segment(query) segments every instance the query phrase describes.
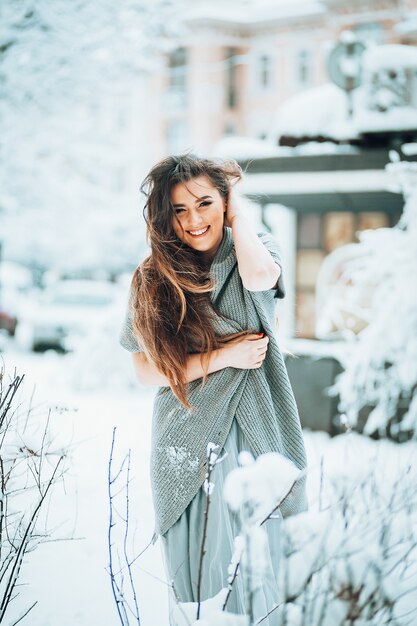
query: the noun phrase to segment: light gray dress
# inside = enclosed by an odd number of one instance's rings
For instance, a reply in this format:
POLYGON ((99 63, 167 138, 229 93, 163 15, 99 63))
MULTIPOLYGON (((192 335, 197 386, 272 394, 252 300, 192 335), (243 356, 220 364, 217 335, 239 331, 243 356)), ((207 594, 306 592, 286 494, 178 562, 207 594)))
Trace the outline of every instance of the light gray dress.
MULTIPOLYGON (((252 451, 248 441, 234 418, 223 451, 228 453, 225 459, 214 467, 210 480, 215 484, 210 503, 202 575, 201 596, 202 600, 215 596, 222 588, 227 586, 228 568, 232 554, 234 538, 240 533, 238 519, 229 510, 223 498, 223 485, 228 472, 238 466, 238 453, 243 450, 252 451)), ((177 596, 181 602, 197 602, 197 582, 207 496, 202 487, 176 522, 161 538, 163 558, 167 576, 173 582, 177 596)), ((263 586, 255 591, 253 602, 255 621, 265 615, 278 601, 278 577, 279 547, 282 517, 278 509, 278 518, 268 520, 264 526, 268 534, 269 552, 263 586)), ((238 575, 225 610, 242 615, 245 611, 245 602, 242 576, 238 575)), ((266 626, 278 626, 278 616, 273 613, 261 623, 266 626)), ((177 626, 172 617, 174 598, 171 592, 170 597, 170 626, 177 626)))

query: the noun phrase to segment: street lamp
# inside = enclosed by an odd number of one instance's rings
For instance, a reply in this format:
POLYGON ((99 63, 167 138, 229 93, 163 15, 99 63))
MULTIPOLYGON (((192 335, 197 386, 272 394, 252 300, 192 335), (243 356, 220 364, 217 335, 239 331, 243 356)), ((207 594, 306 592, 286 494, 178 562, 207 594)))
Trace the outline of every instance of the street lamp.
POLYGON ((353 114, 353 98, 352 94, 353 90, 360 86, 362 82, 362 66, 361 57, 366 48, 365 44, 358 40, 355 34, 351 31, 343 31, 339 40, 332 49, 327 59, 327 69, 330 79, 338 86, 346 92, 348 104, 348 117, 351 118, 353 114))

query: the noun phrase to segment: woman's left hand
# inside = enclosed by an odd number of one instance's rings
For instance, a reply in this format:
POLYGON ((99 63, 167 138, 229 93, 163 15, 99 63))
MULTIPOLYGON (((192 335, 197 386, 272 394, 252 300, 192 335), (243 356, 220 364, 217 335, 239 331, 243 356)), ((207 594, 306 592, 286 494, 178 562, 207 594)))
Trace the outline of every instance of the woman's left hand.
POLYGON ((240 211, 238 205, 238 200, 236 195, 232 186, 230 184, 228 193, 227 202, 225 216, 225 226, 232 227, 232 221, 235 216, 240 215, 240 211))

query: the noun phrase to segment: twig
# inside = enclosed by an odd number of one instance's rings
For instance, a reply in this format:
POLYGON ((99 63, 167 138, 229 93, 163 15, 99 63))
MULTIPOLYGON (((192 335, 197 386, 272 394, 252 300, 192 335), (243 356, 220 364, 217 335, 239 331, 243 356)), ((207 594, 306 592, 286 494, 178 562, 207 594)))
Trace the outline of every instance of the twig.
POLYGON ((121 605, 120 607, 121 602, 118 596, 119 590, 114 574, 113 566, 112 537, 112 529, 115 524, 113 520, 113 503, 111 489, 112 481, 111 472, 115 441, 115 436, 116 426, 113 430, 110 456, 108 466, 108 485, 109 507, 108 545, 109 549, 109 567, 112 591, 120 621, 124 625, 124 620, 122 614, 121 605))
POLYGON ((247 574, 245 578, 247 579, 247 607, 249 619, 250 626, 252 626, 254 619, 253 608, 253 604, 254 596, 252 586, 253 586, 251 574, 251 569, 252 565, 251 558, 251 545, 250 526, 248 529, 248 520, 249 516, 246 516, 246 510, 248 506, 245 497, 244 508, 245 513, 243 521, 245 536, 245 544, 247 556, 247 574))
POLYGON ((16 376, 9 386, 4 397, 0 396, 0 430, 2 429, 4 420, 10 409, 13 400, 16 393, 24 378, 24 375, 20 376, 22 377, 16 376))
POLYGON ((124 457, 117 472, 113 477, 112 472, 114 456, 116 427, 113 428, 111 449, 108 466, 109 523, 108 534, 109 566, 108 570, 111 581, 113 596, 115 600, 119 618, 123 626, 129 626, 129 614, 133 617, 136 624, 140 626, 140 616, 136 590, 133 578, 132 565, 136 559, 129 559, 128 548, 130 512, 130 502, 129 491, 131 464, 131 449, 124 457), (113 529, 116 525, 116 516, 124 523, 123 544, 123 555, 124 563, 122 567, 120 555, 116 548, 119 568, 115 573, 113 550, 115 543, 113 539, 113 529), (125 576, 123 572, 127 567, 127 578, 133 603, 133 608, 124 593, 125 576), (117 496, 124 492, 124 515, 117 510, 115 503, 117 496), (122 487, 113 493, 113 488, 124 471, 126 472, 126 478, 122 487))
POLYGON ((7 584, 0 606, 0 624, 4 616, 11 598, 11 595, 16 584, 20 569, 23 557, 27 549, 27 545, 30 539, 32 529, 39 513, 41 507, 51 486, 55 480, 55 476, 64 457, 62 455, 59 459, 49 480, 46 488, 32 514, 26 527, 15 557, 14 558, 13 566, 7 584))
POLYGON ((228 591, 226 596, 222 607, 222 611, 226 610, 227 603, 229 599, 235 580, 238 574, 239 564, 240 566, 240 561, 237 561, 233 575, 231 580, 228 584, 228 591))
POLYGON ((23 615, 10 625, 13 626, 15 626, 25 618, 31 610, 35 607, 38 602, 39 601, 35 601, 23 614, 23 615))
POLYGON ((128 571, 129 580, 133 597, 134 604, 135 610, 135 617, 139 626, 140 626, 139 607, 138 608, 137 596, 132 574, 131 563, 129 560, 127 552, 127 543, 129 532, 129 486, 131 454, 131 450, 129 448, 128 455, 127 473, 126 486, 126 517, 124 538, 123 547, 125 560, 127 565, 128 571))
POLYGON ((206 508, 205 509, 203 532, 200 555, 199 568, 198 572, 197 587, 197 621, 200 617, 201 603, 201 593, 202 573, 203 563, 205 552, 205 547, 207 532, 208 520, 208 516, 210 504, 211 489, 210 480, 214 464, 211 463, 211 459, 214 452, 214 448, 210 448, 208 456, 208 470, 206 474, 207 488, 206 508))
POLYGON ((297 485, 298 480, 308 473, 304 470, 299 473, 299 474, 297 478, 287 493, 279 502, 269 514, 261 521, 260 525, 262 525, 271 518, 271 517, 284 501, 287 498, 297 485))
POLYGON ((282 601, 281 603, 275 605, 263 616, 254 623, 254 626, 258 626, 260 624, 266 619, 277 609, 281 606, 283 605, 282 601))

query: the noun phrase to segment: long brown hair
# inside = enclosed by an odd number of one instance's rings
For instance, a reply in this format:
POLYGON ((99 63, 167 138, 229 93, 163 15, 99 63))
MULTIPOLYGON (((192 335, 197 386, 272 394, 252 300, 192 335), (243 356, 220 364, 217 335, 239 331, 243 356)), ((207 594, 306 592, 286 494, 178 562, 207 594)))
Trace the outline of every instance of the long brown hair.
POLYGON ((213 311, 218 314, 208 294, 214 290, 214 283, 200 253, 188 246, 177 237, 172 226, 172 220, 175 213, 170 197, 171 188, 178 183, 185 182, 205 174, 226 201, 230 185, 242 178, 242 170, 235 160, 204 159, 189 153, 177 156, 169 156, 158 162, 150 171, 142 183, 140 190, 147 197, 143 212, 146 225, 146 237, 152 253, 137 267, 132 279, 133 328, 148 358, 167 378, 174 394, 186 408, 192 409, 187 397, 186 364, 189 353, 200 353, 203 370, 203 385, 206 380, 209 361, 212 351, 228 343, 239 341, 249 330, 221 337, 217 336, 212 325, 213 311))

